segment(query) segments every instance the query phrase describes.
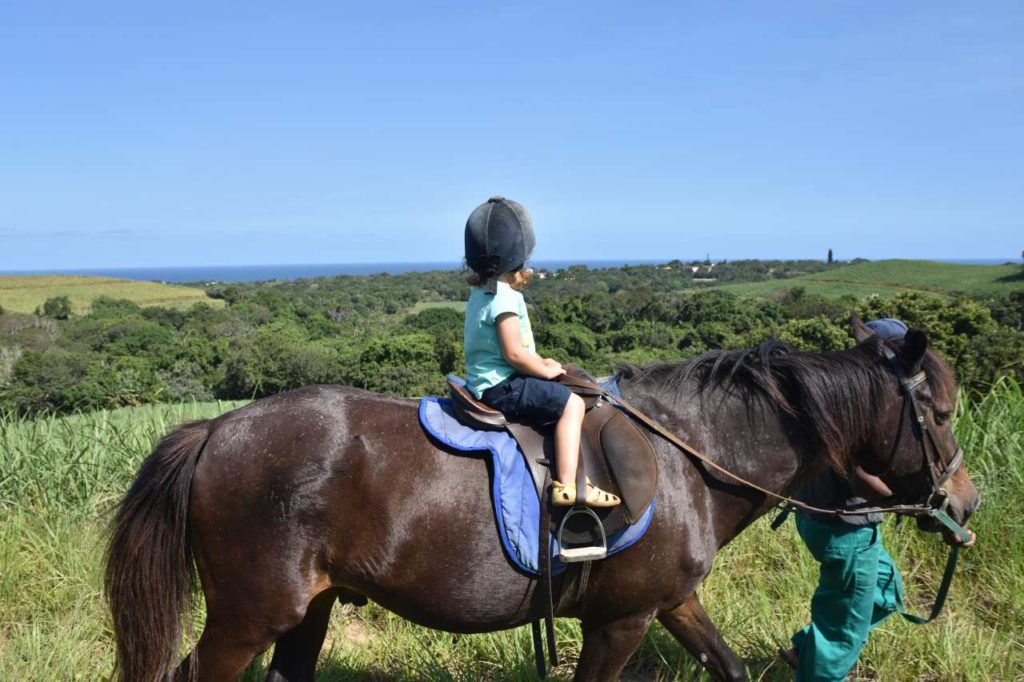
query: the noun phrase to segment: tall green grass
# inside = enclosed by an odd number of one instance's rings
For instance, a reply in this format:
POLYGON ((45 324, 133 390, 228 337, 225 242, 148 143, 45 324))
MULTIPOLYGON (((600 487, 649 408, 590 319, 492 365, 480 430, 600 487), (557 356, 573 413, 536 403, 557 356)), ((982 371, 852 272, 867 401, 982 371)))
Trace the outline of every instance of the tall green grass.
MULTIPOLYGON (((108 510, 127 487, 139 463, 160 435, 181 421, 216 416, 233 404, 184 404, 146 407, 29 421, 0 416, 0 679, 97 680, 108 678, 112 667, 112 640, 101 587, 102 534, 108 510)), ((1024 680, 1024 525, 1017 505, 1024 499, 1024 393, 1018 384, 1003 380, 986 398, 962 411, 955 428, 967 454, 967 465, 985 500, 971 525, 979 533, 978 547, 964 552, 945 614, 932 625, 916 627, 894 618, 875 631, 856 672, 861 680, 1024 680)), ((320 680, 534 680, 528 630, 463 637, 416 627, 373 605, 357 610, 336 608, 320 665, 320 680)), ((789 680, 792 675, 774 659, 774 651, 806 620, 817 568, 789 526, 773 533, 762 519, 724 550, 701 592, 706 609, 757 680, 789 680)), ((886 545, 904 571, 911 608, 926 611, 941 575, 946 550, 937 537, 888 520, 884 529, 886 545)), ((700 680, 699 666, 656 624, 630 663, 627 679, 700 680)), ((563 664, 554 677, 568 679, 581 645, 577 623, 566 620, 558 623, 563 664)), ((255 662, 245 678, 261 681, 268 657, 255 662)))

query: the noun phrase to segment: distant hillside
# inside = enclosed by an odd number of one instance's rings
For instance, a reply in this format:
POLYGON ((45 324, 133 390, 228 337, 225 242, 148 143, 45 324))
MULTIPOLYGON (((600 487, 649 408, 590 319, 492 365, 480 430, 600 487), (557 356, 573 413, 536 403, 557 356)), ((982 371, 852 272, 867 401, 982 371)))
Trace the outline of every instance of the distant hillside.
POLYGON ((739 294, 767 298, 794 287, 803 287, 809 293, 832 297, 848 295, 859 297, 875 294, 889 296, 908 291, 921 291, 949 295, 963 293, 978 297, 990 296, 1017 290, 1024 290, 1024 279, 1020 265, 971 265, 912 260, 883 260, 856 264, 829 271, 791 278, 749 283, 722 285, 717 288, 739 294))
POLYGON ((65 295, 71 300, 73 313, 86 313, 94 299, 103 296, 119 299, 128 299, 142 306, 187 307, 197 302, 202 302, 221 307, 224 302, 209 298, 202 289, 157 283, 101 277, 56 275, 52 276, 0 276, 0 304, 5 310, 30 314, 50 298, 65 295))

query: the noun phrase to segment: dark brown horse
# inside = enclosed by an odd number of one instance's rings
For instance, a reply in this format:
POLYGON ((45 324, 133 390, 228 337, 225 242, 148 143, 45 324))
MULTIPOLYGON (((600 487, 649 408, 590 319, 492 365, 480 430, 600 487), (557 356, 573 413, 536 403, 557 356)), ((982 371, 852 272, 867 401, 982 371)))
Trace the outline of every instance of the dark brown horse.
MULTIPOLYGON (((463 633, 492 631, 523 625, 542 614, 537 581, 515 570, 502 552, 490 501, 487 460, 450 454, 426 437, 417 422, 417 402, 340 386, 315 386, 267 398, 212 420, 186 424, 163 438, 145 461, 117 513, 109 549, 106 582, 116 636, 118 674, 133 682, 165 679, 234 680, 258 653, 276 645, 268 680, 311 680, 334 601, 361 603, 369 599, 423 626, 463 633), (177 666, 177 649, 193 591, 193 559, 209 615, 197 647, 177 666)), ((844 469, 855 463, 878 473, 914 502, 926 495, 923 455, 911 431, 894 371, 882 353, 882 342, 858 327, 859 346, 835 353, 797 352, 773 343, 751 351, 717 352, 691 363, 623 370, 620 389, 629 401, 735 473, 769 489, 787 493, 826 465, 844 469)), ((557 615, 580 618, 584 640, 575 678, 581 681, 616 678, 656 618, 718 679, 745 680, 747 671, 708 618, 695 592, 710 572, 716 553, 776 501, 715 474, 654 436, 661 473, 654 518, 645 538, 625 552, 595 564, 582 597, 563 607, 557 615)), ((929 379, 915 389, 928 421, 947 455, 956 449, 949 423, 957 388, 948 367, 927 349, 923 333, 913 332, 894 348, 909 374, 924 368, 929 379)), ((962 524, 978 504, 978 493, 962 467, 947 484, 951 515, 962 524)))

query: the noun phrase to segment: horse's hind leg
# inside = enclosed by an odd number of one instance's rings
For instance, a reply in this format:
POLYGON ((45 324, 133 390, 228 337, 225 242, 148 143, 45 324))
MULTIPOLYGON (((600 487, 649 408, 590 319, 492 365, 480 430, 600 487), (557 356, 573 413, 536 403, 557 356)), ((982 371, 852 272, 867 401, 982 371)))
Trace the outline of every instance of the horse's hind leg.
POLYGON ((345 602, 354 601, 365 605, 365 599, 338 589, 329 589, 316 596, 310 604, 305 617, 300 624, 288 632, 275 644, 274 653, 265 682, 313 682, 318 657, 327 631, 331 611, 336 599, 345 602))
POLYGON ((673 609, 658 614, 658 619, 687 650, 717 679, 742 682, 748 678, 745 668, 740 660, 731 650, 707 615, 694 592, 687 600, 673 609))
POLYGON ((630 657, 639 645, 647 631, 653 618, 653 613, 603 622, 598 622, 584 618, 582 622, 583 638, 583 645, 574 677, 574 682, 601 682, 618 679, 630 657))
POLYGON ((207 620, 198 644, 180 668, 176 679, 192 681, 187 675, 190 664, 198 669, 197 682, 234 682, 256 656, 267 650, 278 639, 301 624, 306 617, 308 609, 316 602, 314 589, 301 589, 298 578, 291 580, 260 580, 268 575, 257 566, 244 573, 239 569, 234 575, 234 580, 221 580, 214 583, 223 586, 220 590, 209 589, 212 582, 208 576, 203 576, 207 606, 207 620))
POLYGON ((186 659, 181 663, 172 679, 176 682, 227 682, 236 680, 259 653, 264 650, 269 642, 265 644, 246 636, 228 623, 208 621, 198 643, 186 659), (192 677, 191 670, 193 666, 198 673, 196 677, 192 677))

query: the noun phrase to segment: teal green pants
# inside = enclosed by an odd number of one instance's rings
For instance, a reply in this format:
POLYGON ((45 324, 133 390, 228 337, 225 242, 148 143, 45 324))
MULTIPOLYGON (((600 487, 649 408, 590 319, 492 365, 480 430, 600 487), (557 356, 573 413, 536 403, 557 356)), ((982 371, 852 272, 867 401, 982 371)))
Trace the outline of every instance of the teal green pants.
POLYGON ((792 636, 792 642, 799 652, 796 680, 810 682, 841 682, 854 666, 871 630, 902 606, 903 587, 901 577, 892 560, 881 544, 880 530, 877 525, 857 526, 823 523, 803 514, 796 513, 796 524, 799 534, 820 566, 819 582, 811 603, 811 624, 792 636))

